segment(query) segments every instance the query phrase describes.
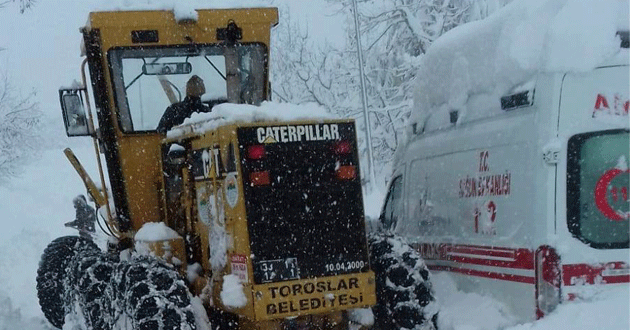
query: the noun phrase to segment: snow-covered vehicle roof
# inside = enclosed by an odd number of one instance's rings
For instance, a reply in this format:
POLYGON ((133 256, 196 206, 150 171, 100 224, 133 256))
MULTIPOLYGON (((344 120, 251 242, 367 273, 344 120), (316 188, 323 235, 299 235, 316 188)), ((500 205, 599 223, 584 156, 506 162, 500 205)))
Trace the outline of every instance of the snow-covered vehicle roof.
POLYGON ((281 103, 266 101, 259 106, 243 104, 222 103, 213 107, 211 113, 194 113, 190 118, 186 119, 182 125, 174 127, 167 133, 167 138, 172 139, 192 134, 200 134, 217 128, 220 126, 236 123, 285 122, 304 120, 309 120, 320 121, 324 120, 339 119, 322 107, 314 103, 302 104, 281 103))
POLYGON ((627 0, 600 1, 594 0, 516 0, 485 19, 462 25, 449 31, 433 43, 423 58, 417 77, 417 84, 414 96, 414 107, 410 119, 410 127, 417 125, 421 129, 430 113, 437 110, 460 111, 460 116, 465 113, 471 95, 486 95, 497 100, 504 95, 532 88, 536 74, 543 72, 584 72, 612 62, 628 63, 628 51, 620 47, 621 40, 617 32, 629 30, 627 0))
POLYGON ((198 20, 197 9, 225 9, 248 8, 263 8, 272 7, 269 3, 262 0, 221 0, 217 1, 197 0, 188 0, 184 1, 176 0, 140 0, 136 1, 120 0, 104 0, 94 8, 93 11, 109 12, 120 11, 173 11, 176 21, 182 21, 189 20, 194 21, 198 20))
POLYGON ((139 0, 135 1, 123 0, 104 0, 94 9, 97 11, 125 11, 148 10, 172 10, 183 13, 196 9, 222 9, 249 8, 270 7, 270 2, 261 0, 218 0, 214 1, 202 0, 188 0, 184 1, 178 0, 139 0))

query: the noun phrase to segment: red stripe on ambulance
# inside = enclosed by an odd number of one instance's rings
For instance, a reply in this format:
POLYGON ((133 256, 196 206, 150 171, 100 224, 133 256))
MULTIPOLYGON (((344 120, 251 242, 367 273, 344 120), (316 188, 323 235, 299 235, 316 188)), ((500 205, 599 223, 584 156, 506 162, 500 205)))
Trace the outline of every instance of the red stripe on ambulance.
MULTIPOLYGON (((414 248, 423 256, 429 269, 433 271, 448 271, 462 274, 529 284, 535 284, 534 274, 527 276, 512 273, 508 270, 520 270, 533 271, 535 267, 534 251, 523 248, 512 248, 464 245, 457 245, 433 243, 423 243, 421 244, 413 244, 414 248), (477 267, 497 268, 488 270, 473 269, 477 267)), ((578 264, 570 264, 562 265, 562 283, 566 286, 586 284, 605 284, 626 283, 630 282, 630 265, 623 262, 614 262, 600 265, 578 264)))
POLYGON ((587 284, 609 284, 626 283, 630 282, 630 265, 623 262, 613 262, 599 265, 579 264, 568 264, 562 266, 562 273, 563 283, 565 286, 569 286, 587 284))

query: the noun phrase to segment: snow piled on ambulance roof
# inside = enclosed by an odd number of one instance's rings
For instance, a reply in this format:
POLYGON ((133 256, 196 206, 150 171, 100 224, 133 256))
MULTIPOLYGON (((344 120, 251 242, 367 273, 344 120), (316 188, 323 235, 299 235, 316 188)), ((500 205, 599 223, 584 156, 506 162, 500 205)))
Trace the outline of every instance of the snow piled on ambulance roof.
POLYGON ((532 80, 537 72, 589 71, 620 53, 620 40, 616 33, 628 29, 628 1, 612 0, 516 0, 483 20, 462 25, 451 30, 435 41, 424 56, 419 70, 414 98, 415 107, 410 123, 422 123, 429 110, 447 107, 451 109, 464 110, 470 95, 487 94, 499 97, 532 80))
POLYGON ((222 103, 213 107, 211 113, 194 113, 191 117, 186 119, 182 125, 173 128, 167 132, 167 138, 174 138, 192 133, 200 134, 217 128, 217 127, 233 123, 267 122, 274 121, 320 120, 339 119, 324 108, 314 103, 301 104, 281 103, 265 101, 259 106, 243 104, 222 103))

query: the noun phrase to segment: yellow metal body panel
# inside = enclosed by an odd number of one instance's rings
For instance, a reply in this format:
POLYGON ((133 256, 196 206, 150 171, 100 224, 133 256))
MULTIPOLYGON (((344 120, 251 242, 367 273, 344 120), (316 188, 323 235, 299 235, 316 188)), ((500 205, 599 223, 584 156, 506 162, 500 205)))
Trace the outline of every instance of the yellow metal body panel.
MULTIPOLYGON (((149 248, 158 256, 171 253, 184 262, 188 238, 198 239, 198 243, 192 245, 195 255, 193 262, 199 262, 203 269, 200 280, 192 284, 193 293, 199 295, 202 290, 212 290, 210 297, 212 306, 236 313, 241 317, 242 329, 281 329, 283 319, 295 317, 305 321, 308 314, 313 324, 338 324, 346 309, 375 305, 374 273, 370 272, 280 282, 258 285, 253 283, 254 277, 251 254, 237 131, 238 127, 249 127, 279 123, 260 122, 225 125, 211 131, 199 133, 192 130, 178 137, 168 138, 156 132, 123 133, 120 126, 107 54, 114 47, 140 47, 219 43, 216 33, 217 28, 224 28, 232 20, 242 29, 242 43, 255 42, 265 44, 269 50, 270 28, 279 21, 276 8, 258 8, 254 9, 233 9, 197 10, 198 18, 194 21, 177 22, 173 13, 168 11, 100 12, 90 14, 85 31, 98 32, 98 41, 103 52, 99 61, 102 66, 108 104, 118 155, 113 166, 120 166, 131 224, 130 236, 147 222, 163 221, 187 237, 187 241, 170 242, 169 252, 165 252, 163 243, 150 244, 149 248), (223 157, 216 157, 207 169, 208 174, 202 181, 191 178, 190 168, 182 167, 181 174, 183 183, 181 205, 172 206, 185 211, 185 221, 170 216, 173 212, 165 206, 167 200, 162 161, 162 146, 175 142, 188 149, 187 158, 191 151, 204 150, 220 153, 223 157), (234 274, 240 277, 248 302, 245 307, 234 310, 222 305, 220 295, 224 274, 234 274), (225 248, 226 262, 218 266, 210 263, 215 246, 211 240, 214 229, 226 234, 225 248), (132 42, 132 30, 156 30, 158 37, 157 42, 137 43, 132 42), (220 165, 225 171, 217 171, 217 160, 220 165), (229 190, 231 203, 226 202, 229 190)), ((328 123, 349 123, 353 120, 309 120, 303 121, 283 122, 279 125, 302 125, 328 123)))
MULTIPOLYGON (((227 263, 224 269, 212 269, 214 276, 213 280, 214 297, 219 297, 222 286, 222 274, 230 273, 233 265, 231 261, 233 257, 246 258, 250 255, 249 238, 243 193, 242 180, 239 179, 241 173, 236 132, 237 125, 228 125, 192 138, 191 145, 192 150, 205 149, 205 148, 218 149, 221 155, 228 155, 231 144, 235 156, 233 165, 236 170, 230 175, 224 173, 217 175, 217 162, 212 160, 208 171, 208 180, 196 181, 195 186, 197 193, 197 207, 195 213, 201 221, 205 218, 208 225, 207 230, 211 232, 214 225, 218 230, 224 231, 227 238, 226 247, 227 263), (238 197, 234 206, 226 204, 225 189, 231 185, 237 185, 238 197), (209 207, 209 204, 221 209, 214 214, 209 210, 200 208, 209 207), (205 216, 199 213, 204 212, 205 216)), ((252 303, 238 310, 238 314, 254 319, 254 315, 252 303)), ((220 157, 221 168, 228 168, 227 157, 220 157)), ((245 276, 248 280, 253 278, 253 272, 250 265, 245 276)), ((213 302, 216 306, 221 305, 220 299, 213 302)), ((217 247, 210 242, 210 250, 217 247)), ((227 310, 231 309, 223 306, 227 310)))
POLYGON ((278 22, 277 8, 255 8, 251 9, 232 9, 198 10, 198 17, 196 21, 177 22, 172 11, 91 12, 85 30, 98 30, 103 51, 102 65, 106 68, 104 78, 108 87, 107 92, 119 148, 119 162, 124 179, 132 230, 138 230, 145 222, 163 221, 164 210, 160 210, 159 201, 161 197, 162 173, 158 165, 161 152, 160 142, 164 136, 157 133, 123 134, 120 128, 115 107, 115 102, 108 62, 106 54, 109 49, 116 47, 132 46, 181 45, 189 44, 192 39, 195 43, 211 44, 220 42, 216 39, 216 29, 225 27, 231 19, 243 30, 241 42, 259 42, 269 46, 270 28, 278 22), (158 30, 159 41, 155 43, 133 43, 131 37, 132 32, 138 30, 158 30))
POLYGON ((278 22, 277 8, 244 8, 242 9, 225 9, 197 10, 198 18, 195 22, 187 21, 178 24, 172 11, 135 11, 113 12, 95 12, 90 14, 86 29, 101 29, 104 42, 103 49, 108 49, 114 46, 133 46, 138 44, 132 43, 130 31, 135 30, 158 30, 159 41, 150 45, 162 45, 185 44, 191 43, 187 37, 192 39, 196 43, 217 43, 216 34, 216 29, 226 27, 229 21, 233 20, 243 31, 241 42, 259 42, 269 45, 269 29, 278 22))
MULTIPOLYGON (((361 273, 257 285, 252 282, 254 277, 249 240, 248 224, 241 175, 241 157, 238 146, 237 130, 242 127, 252 127, 279 124, 275 122, 239 123, 222 126, 214 130, 201 133, 193 129, 194 124, 182 130, 187 133, 175 138, 166 139, 165 143, 189 141, 192 150, 218 149, 221 156, 218 160, 222 169, 229 168, 228 158, 230 144, 234 150, 234 176, 239 198, 233 207, 226 203, 226 187, 230 184, 227 173, 218 174, 216 159, 209 159, 207 171, 208 175, 207 179, 195 182, 197 197, 196 209, 193 213, 198 215, 206 230, 211 231, 213 226, 217 226, 227 234, 227 263, 223 269, 213 269, 214 274, 213 285, 215 299, 213 304, 236 313, 254 322, 262 321, 255 329, 273 329, 277 325, 273 320, 304 315, 324 315, 348 309, 372 306, 376 303, 375 296, 374 275, 372 271, 361 273), (242 271, 238 274, 243 280, 243 287, 249 301, 245 307, 235 310, 222 305, 219 298, 222 286, 222 275, 230 273, 246 264, 246 276, 242 271), (209 209, 210 205, 216 205, 220 210, 214 212, 209 209), (238 260, 238 265, 232 262, 238 260)), ((317 123, 352 123, 353 119, 339 120, 307 120, 284 122, 280 125, 305 125, 317 123)), ((211 241, 209 249, 213 249, 211 241)))
POLYGON ((145 223, 162 221, 161 214, 158 201, 160 197, 160 190, 162 179, 162 172, 159 166, 161 150, 160 142, 162 138, 159 134, 145 134, 141 136, 123 136, 122 133, 119 139, 119 147, 120 163, 124 179, 125 177, 127 198, 133 230, 138 230, 145 223))

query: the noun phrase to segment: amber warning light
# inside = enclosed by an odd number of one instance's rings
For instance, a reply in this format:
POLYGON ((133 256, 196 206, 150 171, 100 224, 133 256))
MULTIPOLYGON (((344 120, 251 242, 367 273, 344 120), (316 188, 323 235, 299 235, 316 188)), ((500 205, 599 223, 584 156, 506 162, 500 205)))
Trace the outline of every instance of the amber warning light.
POLYGON ((269 185, 270 183, 269 172, 267 171, 261 171, 257 172, 254 172, 250 173, 250 182, 252 186, 262 186, 269 185))
POLYGON ((351 180, 356 178, 356 167, 351 165, 343 165, 345 166, 341 166, 337 169, 336 174, 337 178, 341 180, 351 180))

